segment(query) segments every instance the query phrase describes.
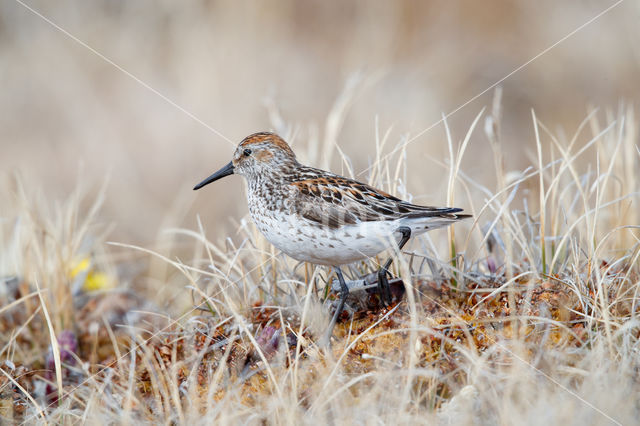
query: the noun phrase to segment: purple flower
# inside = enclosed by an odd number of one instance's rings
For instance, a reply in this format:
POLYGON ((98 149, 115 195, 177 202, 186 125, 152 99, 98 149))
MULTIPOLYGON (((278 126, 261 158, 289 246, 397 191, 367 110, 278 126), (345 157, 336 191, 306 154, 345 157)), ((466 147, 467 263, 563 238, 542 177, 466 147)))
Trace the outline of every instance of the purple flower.
POLYGON ((267 326, 262 330, 260 335, 256 338, 258 345, 265 355, 266 356, 272 355, 278 349, 280 337, 279 329, 272 326, 267 326))
MULTIPOLYGON (((63 330, 59 335, 57 339, 60 353, 61 370, 63 382, 70 375, 70 371, 68 367, 76 365, 76 359, 74 356, 78 349, 78 344, 76 335, 71 330, 63 330)), ((52 347, 50 345, 45 361, 46 367, 46 371, 45 375, 46 379, 52 382, 56 382, 55 364, 55 360, 52 347)), ((55 399, 58 395, 52 395, 56 390, 54 384, 48 384, 47 386, 46 393, 55 399)))

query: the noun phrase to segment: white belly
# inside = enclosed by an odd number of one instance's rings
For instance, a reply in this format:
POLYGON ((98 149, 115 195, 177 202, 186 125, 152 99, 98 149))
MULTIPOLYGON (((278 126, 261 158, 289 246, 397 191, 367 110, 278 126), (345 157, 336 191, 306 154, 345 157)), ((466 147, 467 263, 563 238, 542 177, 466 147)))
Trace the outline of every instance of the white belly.
POLYGON ((263 215, 254 210, 252 217, 257 226, 270 243, 294 259, 305 261, 316 264, 337 266, 365 259, 374 256, 397 242, 397 238, 392 235, 399 225, 394 222, 365 222, 334 229, 315 225, 304 219, 299 219, 295 216, 287 215, 263 215))

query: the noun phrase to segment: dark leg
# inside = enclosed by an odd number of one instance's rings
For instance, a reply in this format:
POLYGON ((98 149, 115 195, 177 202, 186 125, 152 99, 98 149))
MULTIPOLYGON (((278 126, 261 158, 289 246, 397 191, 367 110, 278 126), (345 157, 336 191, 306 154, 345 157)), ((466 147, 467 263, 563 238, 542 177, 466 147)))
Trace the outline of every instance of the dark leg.
POLYGON ((328 328, 325 336, 323 339, 322 345, 328 346, 330 342, 331 335, 339 317, 344 309, 345 302, 349 294, 349 289, 347 286, 340 268, 334 267, 341 287, 340 298, 339 304, 333 316, 328 328))
MULTIPOLYGON (((392 300, 390 288, 387 276, 389 268, 393 259, 391 256, 378 271, 378 289, 381 300, 385 306, 390 304, 392 300)), ((395 232, 401 232, 402 236, 398 244, 398 250, 401 250, 411 237, 411 229, 405 226, 401 226, 395 232)))

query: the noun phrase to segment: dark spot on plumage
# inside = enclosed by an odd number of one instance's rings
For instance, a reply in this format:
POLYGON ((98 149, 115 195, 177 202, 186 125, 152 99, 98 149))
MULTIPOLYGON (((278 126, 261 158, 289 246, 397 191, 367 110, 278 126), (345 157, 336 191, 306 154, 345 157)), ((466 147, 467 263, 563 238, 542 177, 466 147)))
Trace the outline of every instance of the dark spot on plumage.
POLYGON ((357 239, 361 239, 366 238, 361 234, 357 234, 355 238, 357 239))
POLYGON ((402 202, 402 200, 390 194, 383 191, 376 191, 386 199, 393 201, 400 202, 402 202))
POLYGON ((420 218, 435 217, 448 218, 448 215, 443 215, 439 213, 436 211, 415 211, 402 216, 405 218, 420 218))
POLYGON ((327 195, 327 193, 323 193, 322 197, 325 201, 330 202, 334 201, 333 200, 333 197, 331 195, 327 195))
POLYGON ((332 216, 329 216, 327 220, 327 224, 330 228, 335 229, 341 226, 340 220, 332 216))
POLYGON ((375 211, 384 215, 392 215, 395 213, 392 210, 384 207, 373 205, 375 206, 372 206, 375 211))
POLYGON ((356 190, 350 189, 349 188, 349 192, 358 200, 364 200, 364 198, 360 192, 356 190))
POLYGON ((330 248, 334 248, 336 247, 332 244, 328 244, 328 247, 330 248))

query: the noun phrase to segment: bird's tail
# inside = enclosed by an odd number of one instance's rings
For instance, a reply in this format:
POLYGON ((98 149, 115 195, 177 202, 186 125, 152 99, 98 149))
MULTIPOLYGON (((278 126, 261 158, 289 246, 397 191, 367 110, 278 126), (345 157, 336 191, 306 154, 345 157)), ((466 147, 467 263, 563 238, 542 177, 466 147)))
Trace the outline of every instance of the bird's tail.
POLYGON ((413 217, 406 217, 400 220, 400 225, 410 227, 412 231, 412 234, 418 234, 435 229, 445 227, 462 220, 467 219, 472 217, 473 215, 457 213, 462 211, 462 209, 454 208, 449 209, 442 209, 438 214, 422 215, 413 215, 413 217))

